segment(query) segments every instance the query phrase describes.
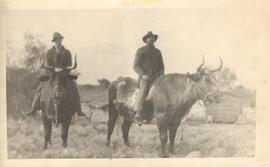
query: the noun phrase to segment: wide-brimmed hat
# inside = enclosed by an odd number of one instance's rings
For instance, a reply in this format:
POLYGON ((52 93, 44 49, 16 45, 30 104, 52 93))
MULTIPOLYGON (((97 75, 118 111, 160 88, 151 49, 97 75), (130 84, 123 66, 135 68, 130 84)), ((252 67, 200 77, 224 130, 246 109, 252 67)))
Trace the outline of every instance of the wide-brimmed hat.
POLYGON ((146 44, 146 39, 150 37, 154 37, 154 42, 158 39, 158 35, 157 34, 153 34, 152 31, 149 31, 145 36, 144 35, 142 39, 146 44))
POLYGON ((64 37, 58 32, 54 32, 52 41, 54 42, 56 39, 63 39, 64 37))

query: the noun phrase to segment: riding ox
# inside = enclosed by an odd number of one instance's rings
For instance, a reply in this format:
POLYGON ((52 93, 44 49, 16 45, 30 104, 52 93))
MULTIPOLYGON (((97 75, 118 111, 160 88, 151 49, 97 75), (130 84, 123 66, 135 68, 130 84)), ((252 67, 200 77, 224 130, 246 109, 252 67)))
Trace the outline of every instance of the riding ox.
MULTIPOLYGON (((159 131, 161 144, 161 148, 160 157, 168 157, 168 153, 164 150, 169 136, 170 143, 169 147, 169 151, 172 155, 174 152, 174 142, 177 130, 180 125, 181 121, 189 112, 194 103, 199 100, 203 101, 206 106, 214 102, 221 102, 222 94, 218 86, 217 81, 215 78, 214 73, 222 69, 223 63, 220 57, 220 66, 215 70, 204 67, 204 57, 201 65, 197 68, 197 72, 192 74, 184 74, 176 73, 163 75, 156 79, 153 84, 144 106, 144 113, 142 117, 147 120, 155 119, 159 131)), ((122 132, 125 145, 130 146, 128 136, 130 128, 133 122, 135 113, 133 109, 136 96, 138 92, 138 84, 137 80, 127 77, 119 77, 118 79, 110 84, 108 96, 108 112, 109 120, 108 118, 107 144, 109 147, 112 134, 118 115, 122 115, 124 119, 122 126, 122 132)))
POLYGON ((72 117, 75 113, 75 107, 74 103, 75 99, 74 92, 74 86, 75 82, 71 80, 77 79, 77 76, 71 75, 70 71, 75 69, 77 66, 76 54, 75 57, 75 61, 73 66, 67 67, 57 67, 61 69, 61 71, 55 70, 55 67, 51 66, 45 65, 44 58, 41 64, 41 67, 47 70, 50 74, 44 82, 42 87, 40 99, 40 105, 42 113, 42 119, 44 127, 44 132, 45 132, 44 136, 45 138, 44 149, 48 149, 47 148, 48 143, 51 143, 52 123, 54 121, 57 127, 58 124, 62 124, 61 135, 64 149, 67 145, 68 132, 72 117))

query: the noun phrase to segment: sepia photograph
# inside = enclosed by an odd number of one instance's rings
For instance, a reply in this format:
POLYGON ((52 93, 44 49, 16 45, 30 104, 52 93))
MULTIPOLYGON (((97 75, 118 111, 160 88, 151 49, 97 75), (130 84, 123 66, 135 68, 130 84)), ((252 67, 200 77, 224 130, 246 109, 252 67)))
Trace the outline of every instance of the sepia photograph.
POLYGON ((256 89, 254 80, 255 74, 255 50, 251 46, 256 40, 258 26, 250 23, 250 15, 237 10, 217 9, 95 9, 91 10, 11 10, 7 14, 6 95, 7 133, 7 151, 8 159, 43 159, 64 158, 68 159, 117 158, 201 158, 230 157, 254 157, 256 145, 256 89))
POLYGON ((137 0, 86 1, 61 0, 57 1, 5 0, 0 2, 0 74, 1 78, 0 83, 0 166, 24 167, 37 166, 96 166, 191 166, 241 166, 258 167, 270 165, 270 154, 269 111, 268 94, 270 90, 269 61, 270 32, 269 11, 270 3, 266 0, 259 1, 245 0, 225 1, 205 0, 201 1, 137 0))

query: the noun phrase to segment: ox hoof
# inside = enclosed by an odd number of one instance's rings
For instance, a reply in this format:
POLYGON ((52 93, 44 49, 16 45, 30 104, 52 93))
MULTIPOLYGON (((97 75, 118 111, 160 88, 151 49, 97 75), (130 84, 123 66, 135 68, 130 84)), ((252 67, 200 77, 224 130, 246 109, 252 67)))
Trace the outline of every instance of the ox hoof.
POLYGON ((67 144, 65 143, 63 143, 63 148, 67 148, 67 144))
POLYGON ((128 147, 132 147, 131 146, 129 142, 125 142, 124 145, 128 147))
POLYGON ((159 158, 168 158, 169 157, 168 154, 164 153, 166 152, 161 152, 159 156, 161 157, 159 158))
POLYGON ((171 155, 175 155, 176 153, 174 149, 170 150, 169 151, 169 152, 171 155))
POLYGON ((47 146, 44 146, 43 149, 43 151, 47 150, 47 146))

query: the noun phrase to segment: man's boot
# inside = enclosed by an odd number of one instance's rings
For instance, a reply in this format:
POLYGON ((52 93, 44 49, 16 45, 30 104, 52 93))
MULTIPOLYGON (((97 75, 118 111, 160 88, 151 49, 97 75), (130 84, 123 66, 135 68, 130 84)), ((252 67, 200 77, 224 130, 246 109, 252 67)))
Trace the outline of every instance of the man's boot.
POLYGON ((83 113, 82 110, 78 110, 77 113, 78 116, 85 116, 87 115, 83 113))
POLYGON ((75 82, 73 81, 72 80, 71 85, 75 94, 75 105, 74 103, 75 107, 75 108, 77 112, 77 116, 85 116, 87 115, 83 113, 82 110, 81 105, 81 101, 79 93, 75 82))
POLYGON ((83 113, 82 110, 79 96, 76 101, 76 102, 75 106, 76 104, 77 116, 85 116, 87 115, 83 113))

